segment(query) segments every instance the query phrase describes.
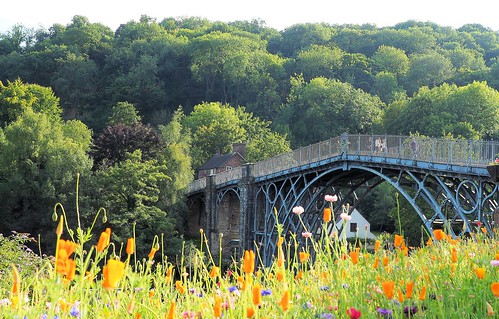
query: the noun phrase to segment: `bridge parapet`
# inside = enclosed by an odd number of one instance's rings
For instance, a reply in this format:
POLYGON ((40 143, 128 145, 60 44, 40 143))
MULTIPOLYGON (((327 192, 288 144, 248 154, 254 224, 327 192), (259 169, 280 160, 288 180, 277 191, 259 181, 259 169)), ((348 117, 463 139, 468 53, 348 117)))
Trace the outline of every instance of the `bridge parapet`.
MULTIPOLYGON (((342 155, 358 155, 382 157, 425 162, 452 165, 484 167, 494 160, 499 152, 499 142, 493 141, 448 139, 413 136, 375 135, 351 135, 343 134, 343 135, 303 147, 281 155, 254 163, 253 177, 265 176, 342 155)), ((232 170, 217 174, 215 178, 216 185, 239 180, 242 175, 242 168, 235 168, 232 170)), ((192 193, 203 189, 206 185, 205 179, 193 181, 187 192, 192 193)))

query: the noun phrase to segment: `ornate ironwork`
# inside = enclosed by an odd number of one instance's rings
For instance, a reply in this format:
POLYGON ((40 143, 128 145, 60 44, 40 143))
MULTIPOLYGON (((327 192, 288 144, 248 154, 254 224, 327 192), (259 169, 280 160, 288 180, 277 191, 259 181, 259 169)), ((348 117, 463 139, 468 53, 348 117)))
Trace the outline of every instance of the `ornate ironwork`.
MULTIPOLYGON (((254 186, 253 209, 248 217, 249 241, 259 245, 264 261, 269 261, 276 250, 278 223, 282 225, 283 235, 298 234, 305 230, 317 235, 323 231, 322 210, 325 204, 324 194, 339 194, 340 202, 336 203, 335 216, 339 215, 342 203, 351 202, 354 197, 360 200, 379 184, 387 181, 410 203, 430 234, 436 223, 443 223, 453 236, 460 236, 473 231, 476 224, 484 225, 489 232, 493 226, 493 214, 498 206, 495 199, 498 186, 489 176, 486 166, 495 159, 499 146, 498 142, 455 140, 404 136, 360 135, 344 135, 295 150, 267 160, 255 163, 253 167, 254 186), (292 213, 292 207, 302 205, 306 210, 300 217, 292 213)), ((217 207, 228 191, 233 191, 239 199, 238 182, 241 178, 241 170, 235 169, 215 176, 217 191, 217 207)), ((195 187, 203 187, 203 182, 196 182, 195 187)))

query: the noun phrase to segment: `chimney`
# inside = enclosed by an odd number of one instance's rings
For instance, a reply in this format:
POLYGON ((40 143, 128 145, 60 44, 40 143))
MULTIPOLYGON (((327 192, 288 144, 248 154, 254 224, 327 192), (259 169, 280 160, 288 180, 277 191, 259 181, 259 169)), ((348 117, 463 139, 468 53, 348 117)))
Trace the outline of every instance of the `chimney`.
POLYGON ((239 153, 244 159, 246 155, 246 143, 233 143, 233 152, 236 152, 239 153))

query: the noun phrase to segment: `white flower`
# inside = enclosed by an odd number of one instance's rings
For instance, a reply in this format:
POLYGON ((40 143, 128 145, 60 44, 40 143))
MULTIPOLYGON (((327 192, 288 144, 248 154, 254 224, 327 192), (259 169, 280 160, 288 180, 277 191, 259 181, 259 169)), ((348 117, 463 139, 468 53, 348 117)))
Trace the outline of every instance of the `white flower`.
POLYGON ((300 215, 304 212, 304 208, 301 206, 295 206, 292 210, 292 212, 298 215, 300 215))
POLYGON ((336 202, 338 199, 337 195, 325 195, 325 196, 324 200, 328 202, 336 202))
POLYGON ((302 232, 302 237, 306 238, 310 238, 312 237, 312 233, 310 232, 302 232))
POLYGON ((345 221, 347 221, 351 220, 352 217, 346 213, 341 213, 340 216, 341 219, 345 221))

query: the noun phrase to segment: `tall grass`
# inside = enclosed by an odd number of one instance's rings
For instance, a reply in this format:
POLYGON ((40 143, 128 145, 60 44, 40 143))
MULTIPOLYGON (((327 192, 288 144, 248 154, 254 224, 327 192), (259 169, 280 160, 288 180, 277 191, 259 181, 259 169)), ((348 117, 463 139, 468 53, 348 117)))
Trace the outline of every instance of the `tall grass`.
POLYGON ((322 234, 318 237, 301 238, 303 234, 279 234, 278 251, 271 265, 261 266, 258 251, 245 251, 244 256, 227 269, 221 270, 219 261, 212 259, 204 233, 200 231, 200 248, 193 251, 189 259, 183 258, 175 264, 164 257, 161 236, 152 243, 150 256, 135 256, 133 247, 114 243, 102 235, 97 246, 90 246, 91 228, 85 231, 78 228, 74 231, 58 227, 54 240, 60 237, 76 243, 73 252, 63 260, 65 242, 58 245, 57 259, 46 259, 33 276, 16 278, 16 266, 6 270, 12 273, 12 288, 0 290, 0 318, 187 318, 447 318, 493 318, 494 309, 499 310, 499 267, 499 243, 497 236, 478 232, 473 238, 465 240, 453 239, 440 232, 422 248, 406 247, 404 238, 400 235, 380 239, 370 250, 360 240, 355 245, 347 242, 341 234, 326 232, 329 221, 324 221, 322 234), (75 260, 76 269, 71 269, 68 259, 75 260), (104 265, 109 268, 103 272, 104 265))

